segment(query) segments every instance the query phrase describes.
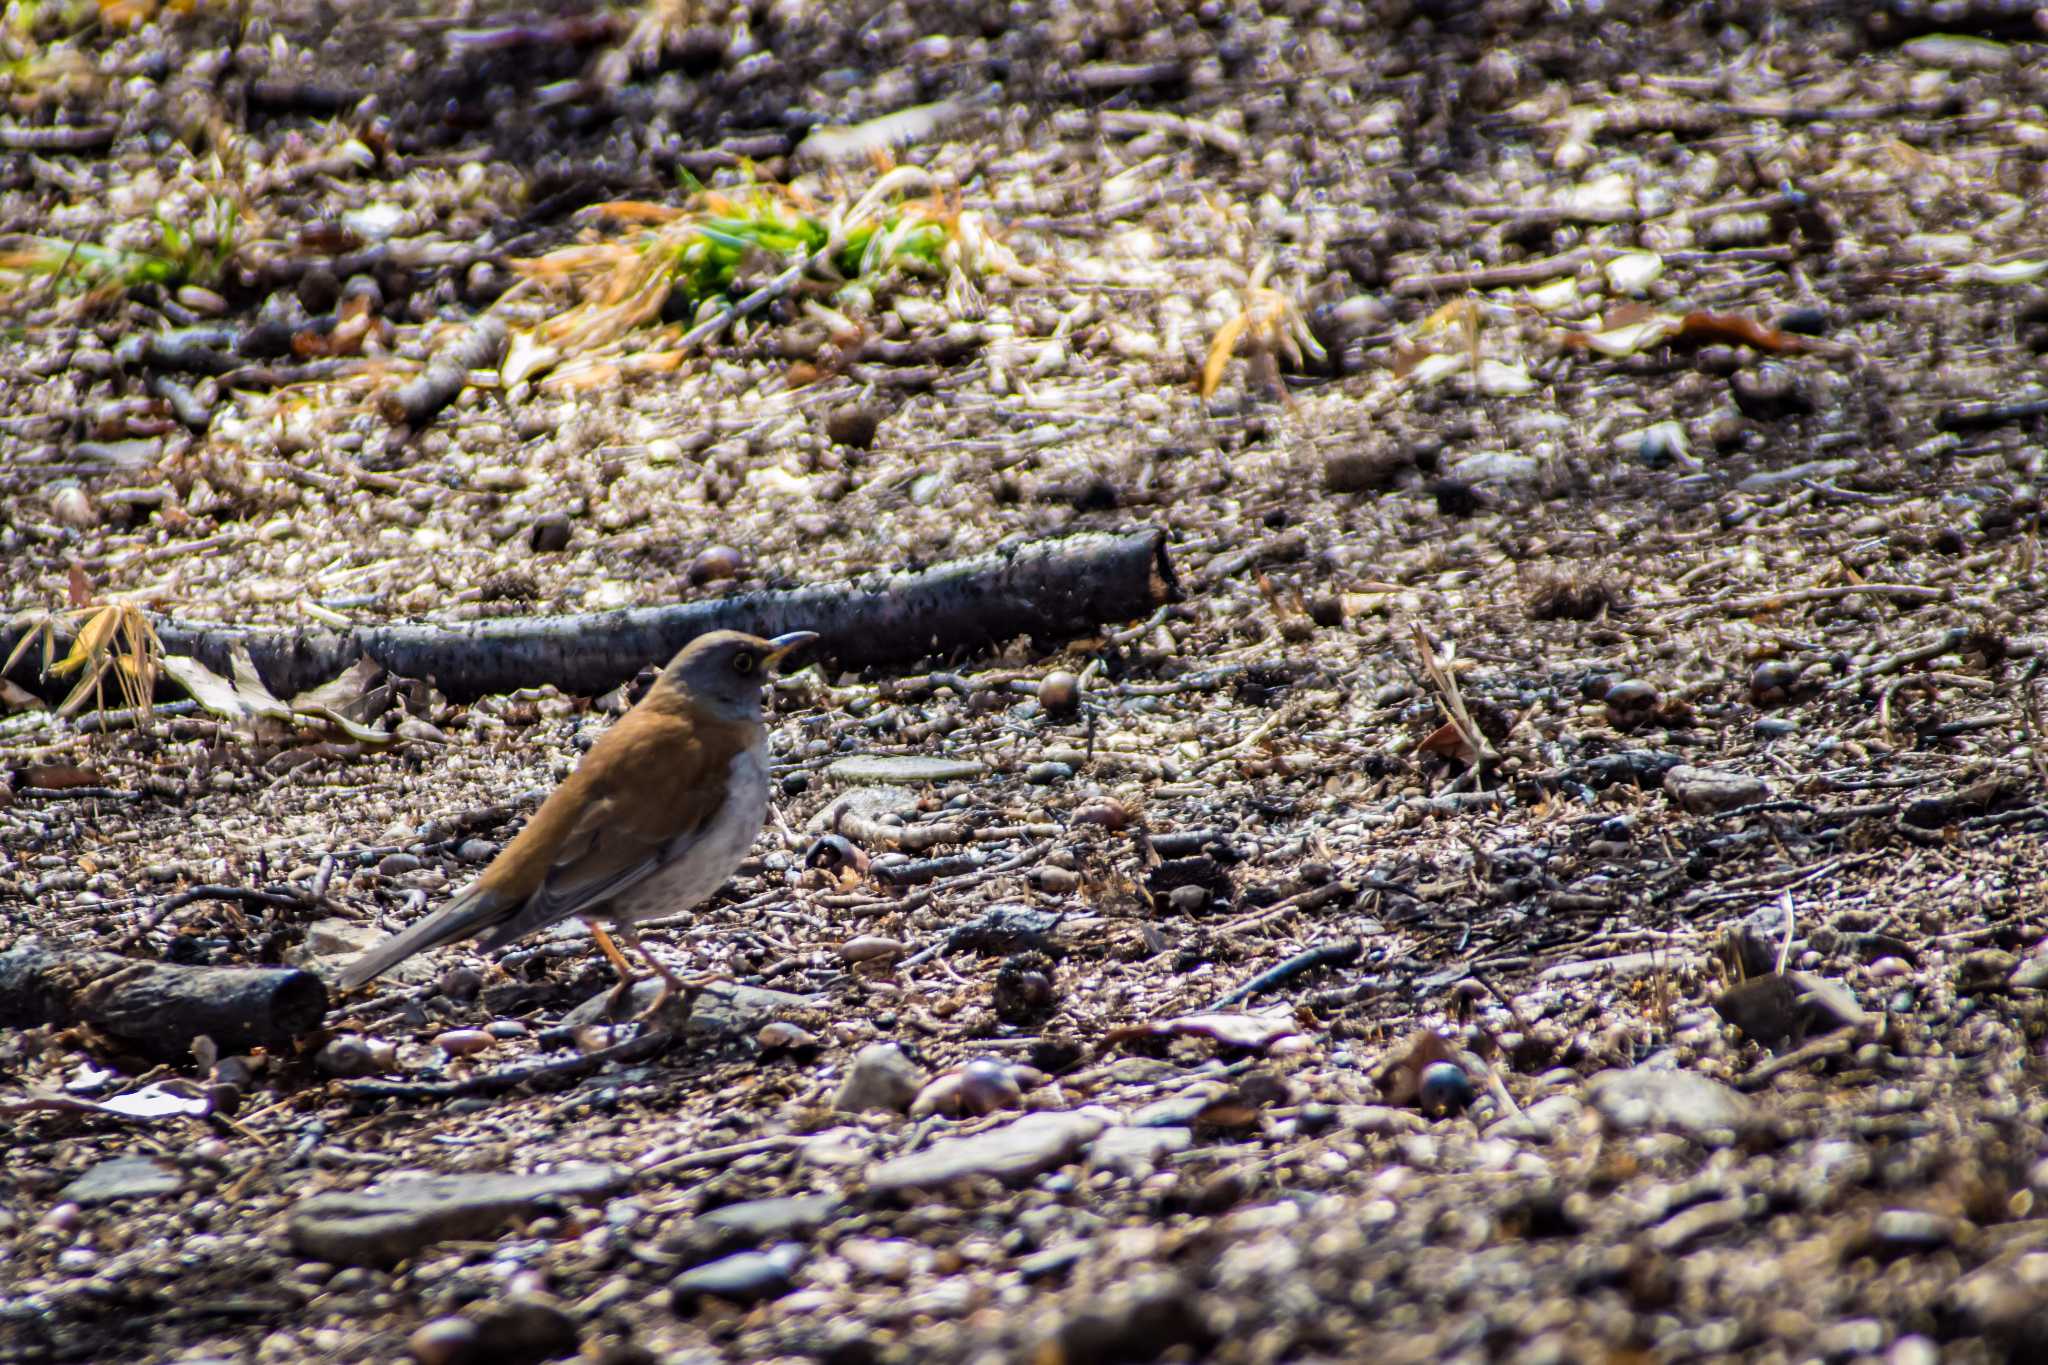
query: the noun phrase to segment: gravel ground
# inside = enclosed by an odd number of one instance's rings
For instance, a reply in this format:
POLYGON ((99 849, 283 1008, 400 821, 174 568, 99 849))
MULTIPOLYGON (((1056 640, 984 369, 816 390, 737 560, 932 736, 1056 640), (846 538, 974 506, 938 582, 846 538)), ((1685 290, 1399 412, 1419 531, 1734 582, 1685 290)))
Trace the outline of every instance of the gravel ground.
MULTIPOLYGON (((2048 264, 2039 215, 2048 70, 2031 6, 1375 5, 694 5, 564 18, 482 5, 456 17, 255 0, 233 12, 112 6, 11 21, 0 230, 70 243, 61 277, 13 274, 0 347, 0 606, 14 614, 121 603, 180 618, 289 627, 614 609, 930 563, 1064 530, 1164 527, 1183 596, 1161 614, 882 676, 808 667, 774 689, 777 816, 726 893, 649 941, 677 969, 730 974, 667 1046, 571 1013, 611 982, 579 925, 493 960, 450 948, 344 1001, 299 1049, 154 1067, 82 1028, 0 1030, 0 1360, 778 1360, 1997 1361, 2048 1352, 2042 870, 2040 462, 2048 264), (412 429, 387 402, 485 308, 523 333, 562 305, 514 262, 618 235, 621 209, 755 176, 845 205, 897 163, 999 243, 971 267, 770 305, 685 343, 686 315, 519 374, 520 347, 412 429), (183 280, 80 283, 115 248, 174 257, 183 280)), ((372 737, 173 708, 140 727, 52 717, 20 665, 0 726, 0 948, 17 937, 179 963, 332 965, 475 873, 630 696, 449 697, 406 679, 360 700, 372 737)))

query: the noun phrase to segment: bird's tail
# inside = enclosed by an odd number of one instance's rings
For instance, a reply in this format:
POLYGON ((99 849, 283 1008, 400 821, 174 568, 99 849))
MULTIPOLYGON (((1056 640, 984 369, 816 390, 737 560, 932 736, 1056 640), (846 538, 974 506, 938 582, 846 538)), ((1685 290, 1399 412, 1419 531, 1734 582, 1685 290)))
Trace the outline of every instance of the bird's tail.
POLYGON ((473 882, 437 911, 364 952, 339 973, 336 984, 343 990, 353 989, 377 977, 401 961, 417 953, 473 936, 488 926, 502 907, 501 897, 473 882))

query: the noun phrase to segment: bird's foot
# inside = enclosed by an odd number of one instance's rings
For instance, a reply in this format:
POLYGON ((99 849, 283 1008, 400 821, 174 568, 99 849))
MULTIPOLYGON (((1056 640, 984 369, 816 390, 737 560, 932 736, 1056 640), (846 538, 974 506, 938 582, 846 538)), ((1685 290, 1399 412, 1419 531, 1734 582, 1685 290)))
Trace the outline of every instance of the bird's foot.
POLYGON ((699 998, 708 987, 732 983, 728 976, 715 973, 686 980, 664 974, 663 984, 654 1001, 633 1017, 634 1021, 648 1026, 666 1010, 678 1028, 686 1026, 693 1015, 699 998))

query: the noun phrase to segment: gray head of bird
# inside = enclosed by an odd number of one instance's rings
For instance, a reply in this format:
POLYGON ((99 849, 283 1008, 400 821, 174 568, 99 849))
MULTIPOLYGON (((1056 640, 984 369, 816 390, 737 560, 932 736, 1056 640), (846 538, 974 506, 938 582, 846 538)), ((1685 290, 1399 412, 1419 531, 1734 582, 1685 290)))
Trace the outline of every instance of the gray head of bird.
POLYGON ((793 651, 820 638, 814 631, 794 631, 768 639, 737 631, 715 631, 698 637, 685 646, 663 670, 663 681, 682 689, 699 704, 736 719, 759 715, 761 705, 761 689, 771 670, 793 651))

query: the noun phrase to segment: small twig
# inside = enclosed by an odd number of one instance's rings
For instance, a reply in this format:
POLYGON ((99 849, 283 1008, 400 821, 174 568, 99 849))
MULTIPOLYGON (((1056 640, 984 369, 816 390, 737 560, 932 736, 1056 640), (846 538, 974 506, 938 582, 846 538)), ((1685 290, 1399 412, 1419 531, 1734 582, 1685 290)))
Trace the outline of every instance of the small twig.
POLYGON ((1946 589, 1910 584, 1884 583, 1865 583, 1800 589, 1718 601, 1682 613, 1677 620, 1682 623, 1717 613, 1734 614, 1777 609, 1797 603, 1846 599, 1864 595, 1933 602, 1947 600, 1951 593, 1946 589))
POLYGON ((658 1054, 680 1037, 675 1030, 656 1030, 586 1055, 550 1060, 529 1060, 455 1082, 398 1082, 370 1081, 350 1082, 345 1088, 349 1094, 365 1098, 436 1099, 497 1095, 505 1093, 535 1079, 575 1077, 593 1072, 612 1062, 638 1061, 658 1054))
POLYGON ((802 1135, 789 1134, 768 1137, 687 1152, 677 1153, 670 1149, 659 1149, 642 1157, 634 1166, 638 1174, 645 1176, 691 1169, 717 1168, 754 1155, 791 1150, 802 1146, 806 1140, 802 1135))
POLYGON ((1785 1054, 1762 1063, 1736 1081, 1737 1088, 1746 1091, 1758 1089, 1785 1072, 1798 1069, 1817 1060, 1846 1054, 1855 1042, 1853 1033, 1837 1031, 1785 1054))
POLYGON ((1223 1009, 1280 986, 1309 971, 1324 966, 1348 966, 1357 961, 1363 952, 1361 941, 1355 937, 1348 937, 1310 948, 1257 975, 1243 985, 1217 999, 1210 1008, 1223 1009))
POLYGON ((223 900, 280 908, 299 909, 308 904, 308 899, 298 891, 282 892, 242 887, 210 884, 192 888, 169 897, 160 903, 140 927, 130 933, 122 942, 118 951, 126 952, 154 931, 179 910, 190 904, 208 900, 223 900))
POLYGON ((1776 961, 1776 972, 1781 976, 1786 972, 1789 961, 1789 955, 1794 941, 1796 920, 1793 897, 1789 889, 1782 893, 1780 902, 1783 909, 1785 919, 1784 930, 1776 961))
MULTIPOLYGON (((791 292, 818 257, 804 256, 769 282, 700 323, 684 334, 678 343, 678 350, 688 351, 721 332, 733 322, 754 312, 791 292)), ((836 241, 820 251, 820 255, 829 258, 829 253, 836 248, 836 241)))
POLYGON ((1512 265, 1405 277, 1394 283, 1390 291, 1399 298, 1505 287, 1535 285, 1563 275, 1573 274, 1592 259, 1589 249, 1581 248, 1540 260, 1512 265))

